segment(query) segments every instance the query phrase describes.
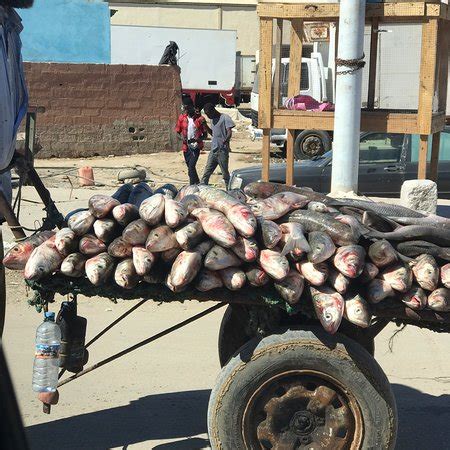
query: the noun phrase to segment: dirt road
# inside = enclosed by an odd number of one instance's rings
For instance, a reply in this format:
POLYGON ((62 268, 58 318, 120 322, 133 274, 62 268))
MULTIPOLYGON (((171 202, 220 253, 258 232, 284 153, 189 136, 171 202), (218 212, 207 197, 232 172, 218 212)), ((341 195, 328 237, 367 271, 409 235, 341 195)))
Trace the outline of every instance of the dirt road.
MULTIPOLYGON (((219 370, 217 351, 217 337, 222 311, 216 312, 199 321, 84 377, 62 388, 60 404, 53 408, 50 416, 42 414, 40 405, 31 389, 31 375, 35 329, 42 319, 26 301, 29 296, 18 273, 7 272, 8 300, 4 344, 31 448, 35 450, 69 449, 92 450, 113 448, 124 449, 194 450, 208 447, 206 432, 206 413, 209 394, 219 370)), ((392 354, 388 348, 388 341, 396 328, 392 325, 382 332, 376 343, 376 357, 392 383, 398 404, 400 423, 398 449, 448 449, 450 413, 450 361, 448 357, 449 337, 409 327, 396 336, 392 354)), ((119 169, 139 164, 147 168, 150 177, 156 185, 162 181, 173 181, 178 185, 188 180, 181 154, 157 154, 125 158, 78 160, 48 160, 35 162, 63 213, 83 206, 94 191, 111 192, 117 187, 115 177, 119 169), (94 166, 96 180, 106 185, 93 189, 79 189, 72 172, 60 173, 84 165, 94 166)), ((90 363, 95 362, 186 318, 209 306, 194 302, 160 305, 148 302, 90 349, 90 363)), ((114 304, 107 300, 96 298, 90 300, 80 298, 79 313, 88 318, 88 339, 128 308, 132 302, 114 304)), ((260 143, 251 143, 244 135, 241 141, 236 136, 231 157, 231 168, 255 163, 260 143)), ((22 222, 29 226, 44 215, 39 204, 24 202, 22 208, 22 222)), ((37 198, 27 186, 24 190, 24 199, 36 202, 37 198)), ((199 164, 200 172, 205 164, 206 155, 202 155, 199 164)), ((11 234, 5 230, 5 240, 11 240, 11 234)), ((220 175, 212 180, 220 183, 220 175)))

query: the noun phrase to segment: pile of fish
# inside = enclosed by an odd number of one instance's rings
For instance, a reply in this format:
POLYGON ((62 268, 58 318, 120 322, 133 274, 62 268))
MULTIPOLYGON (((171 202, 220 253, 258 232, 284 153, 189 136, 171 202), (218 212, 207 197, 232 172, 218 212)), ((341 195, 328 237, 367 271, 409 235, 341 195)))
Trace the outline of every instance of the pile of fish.
POLYGON ((67 227, 55 232, 42 232, 16 245, 4 258, 5 267, 23 271, 26 280, 39 280, 56 272, 71 278, 86 277, 95 287, 114 282, 124 289, 133 289, 139 283, 163 283, 175 293, 191 287, 204 291, 223 288, 233 291, 249 286, 259 287, 272 284, 281 297, 291 305, 312 301, 317 316, 325 329, 332 334, 337 331, 343 318, 361 327, 369 327, 371 318, 371 306, 391 297, 416 310, 427 308, 442 312, 450 311, 450 219, 419 213, 403 207, 360 200, 335 199, 305 188, 291 187, 274 183, 250 183, 244 190, 225 191, 204 185, 183 187, 178 191, 173 185, 165 185, 154 192, 146 185, 142 188, 122 187, 114 196, 94 195, 89 201, 89 209, 73 212, 67 219, 67 227))

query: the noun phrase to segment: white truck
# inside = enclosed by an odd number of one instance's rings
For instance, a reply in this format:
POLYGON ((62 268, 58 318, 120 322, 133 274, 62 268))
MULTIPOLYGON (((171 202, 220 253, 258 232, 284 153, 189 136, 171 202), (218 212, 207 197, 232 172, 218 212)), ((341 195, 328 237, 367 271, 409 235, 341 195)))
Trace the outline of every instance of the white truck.
POLYGON ((181 78, 183 95, 190 96, 196 105, 202 105, 209 102, 231 106, 240 98, 236 87, 238 78, 236 74, 236 43, 237 35, 236 31, 226 30, 196 29, 117 25, 111 25, 111 64, 158 65, 165 49, 170 41, 175 41, 179 48, 178 57, 178 64, 181 70, 181 78))
MULTIPOLYGON (((382 24, 378 33, 378 56, 374 106, 379 109, 416 110, 418 105, 421 29, 421 25, 399 24, 382 24)), ((303 53, 301 69, 302 71, 300 93, 304 95, 308 95, 321 102, 327 101, 334 102, 335 96, 335 69, 334 64, 336 28, 330 24, 330 37, 329 42, 317 42, 305 47, 309 54, 303 53)), ((296 130, 296 135, 294 151, 296 159, 307 159, 322 154, 331 148, 332 140, 332 132, 317 130, 296 130)), ((363 108, 367 106, 368 74, 368 57, 370 53, 370 28, 366 26, 364 49, 366 66, 363 70, 363 84, 361 104, 363 108)), ((289 68, 289 58, 282 58, 280 76, 282 101, 286 100, 289 68)), ((257 128, 258 104, 258 75, 257 73, 251 97, 251 108, 253 125, 257 128)), ((286 130, 272 130, 271 141, 280 147, 284 147, 287 137, 286 130)), ((450 102, 447 101, 447 116, 450 109, 450 102)), ((450 101, 450 90, 448 96, 450 101)))

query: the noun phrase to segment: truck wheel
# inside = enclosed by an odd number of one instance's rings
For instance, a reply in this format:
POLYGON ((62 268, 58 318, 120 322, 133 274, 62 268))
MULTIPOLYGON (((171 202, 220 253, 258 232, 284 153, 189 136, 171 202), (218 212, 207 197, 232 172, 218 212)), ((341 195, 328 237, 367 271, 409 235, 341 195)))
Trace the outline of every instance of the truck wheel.
POLYGON ((388 380, 378 364, 360 345, 342 335, 331 336, 318 328, 313 327, 308 330, 286 330, 260 340, 254 339, 243 346, 221 371, 210 398, 208 410, 208 429, 212 450, 259 449, 288 449, 307 448, 336 450, 341 449, 393 449, 396 441, 397 421, 396 405, 388 380))
POLYGON ((329 134, 323 131, 317 130, 304 130, 297 135, 294 144, 294 157, 298 160, 310 159, 316 156, 319 156, 331 149, 331 140, 329 134))

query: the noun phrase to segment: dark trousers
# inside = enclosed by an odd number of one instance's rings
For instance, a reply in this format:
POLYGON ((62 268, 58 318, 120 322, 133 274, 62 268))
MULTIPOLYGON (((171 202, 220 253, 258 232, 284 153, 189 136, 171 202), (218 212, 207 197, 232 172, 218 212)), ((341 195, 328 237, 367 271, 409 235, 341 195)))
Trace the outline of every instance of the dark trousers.
POLYGON ((184 154, 185 161, 188 168, 189 184, 191 185, 199 183, 199 178, 196 170, 196 166, 199 156, 200 152, 199 148, 193 149, 189 147, 184 154))
POLYGON ((209 183, 209 179, 213 172, 219 165, 226 187, 228 187, 230 177, 228 168, 229 160, 229 152, 228 148, 223 148, 219 149, 215 149, 210 151, 207 162, 202 179, 202 183, 207 184, 209 183))

